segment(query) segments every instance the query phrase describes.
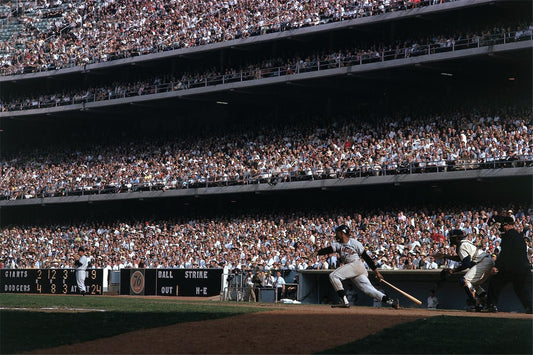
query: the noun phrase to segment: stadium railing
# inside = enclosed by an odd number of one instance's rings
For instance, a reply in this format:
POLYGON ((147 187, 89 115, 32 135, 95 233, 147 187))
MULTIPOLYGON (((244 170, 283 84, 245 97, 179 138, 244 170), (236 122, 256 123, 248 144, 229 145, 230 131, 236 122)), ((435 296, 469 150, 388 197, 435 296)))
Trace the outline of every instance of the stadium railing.
POLYGON ((92 93, 89 91, 98 89, 89 89, 82 93, 73 94, 69 97, 63 97, 52 100, 40 101, 36 99, 22 103, 4 103, 0 110, 4 112, 47 108, 102 101, 184 90, 188 89, 248 81, 272 77, 276 77, 361 65, 370 63, 383 62, 408 58, 412 57, 429 56, 445 52, 454 52, 463 50, 497 45, 520 41, 533 40, 533 31, 528 29, 462 39, 448 39, 440 43, 413 45, 406 47, 389 49, 350 55, 340 55, 335 58, 323 61, 319 60, 301 63, 297 61, 282 67, 259 67, 249 70, 241 70, 235 73, 220 75, 207 75, 201 79, 161 83, 156 85, 144 84, 131 88, 125 88, 118 91, 113 89, 111 93, 101 91, 92 93))
POLYGON ((265 170, 251 176, 202 177, 198 178, 189 178, 178 180, 171 184, 156 180, 142 183, 126 183, 119 185, 82 185, 75 188, 64 188, 51 191, 41 190, 34 195, 5 193, 0 195, 0 200, 13 200, 37 198, 79 196, 101 194, 109 194, 148 191, 155 191, 242 185, 255 184, 266 184, 275 185, 279 183, 288 182, 331 179, 354 178, 359 178, 371 176, 385 176, 407 174, 442 173, 447 172, 486 169, 495 169, 529 167, 533 167, 533 155, 528 155, 512 157, 498 157, 482 159, 462 159, 451 161, 428 161, 424 162, 375 164, 365 166, 339 169, 325 168, 311 168, 294 171, 282 170, 265 170))
MULTIPOLYGON (((252 37, 272 33, 280 32, 324 24, 378 15, 392 12, 401 11, 459 1, 461 0, 392 0, 386 3, 363 5, 358 5, 355 1, 353 6, 345 6, 341 15, 337 13, 329 16, 322 16, 316 25, 301 21, 279 22, 272 25, 253 28, 249 34, 252 37)), ((179 43, 168 44, 156 43, 149 49, 107 53, 108 61, 135 57, 153 53, 164 52, 184 48, 183 44, 179 43)), ((75 61, 71 61, 59 67, 52 66, 48 67, 41 67, 25 66, 21 72, 14 73, 0 72, 0 76, 41 72, 74 67, 79 65, 75 61)), ((13 11, 20 6, 19 1, 12 3, 13 11)), ((92 64, 100 61, 95 59, 89 61, 83 64, 92 64)), ((239 39, 243 37, 236 32, 235 39, 239 39)), ((40 9, 46 13, 49 10, 40 9)), ((8 34, 12 35, 13 31, 8 34)))

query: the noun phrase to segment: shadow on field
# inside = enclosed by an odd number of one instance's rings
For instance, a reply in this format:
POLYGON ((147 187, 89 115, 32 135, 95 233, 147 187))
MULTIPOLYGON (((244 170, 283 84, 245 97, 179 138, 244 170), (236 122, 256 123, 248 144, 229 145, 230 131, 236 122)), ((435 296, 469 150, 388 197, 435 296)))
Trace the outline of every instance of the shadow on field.
POLYGON ((0 354, 6 354, 17 353, 39 349, 43 349, 62 345, 73 344, 142 329, 146 329, 179 323, 223 318, 233 315, 229 313, 197 312, 144 312, 140 313, 109 311, 105 312, 67 313, 38 312, 34 311, 18 311, 1 310, 0 315, 0 354))
POLYGON ((445 316, 436 316, 398 325, 384 330, 360 340, 321 352, 318 354, 531 354, 533 350, 532 336, 533 332, 533 323, 531 319, 474 318, 445 316))

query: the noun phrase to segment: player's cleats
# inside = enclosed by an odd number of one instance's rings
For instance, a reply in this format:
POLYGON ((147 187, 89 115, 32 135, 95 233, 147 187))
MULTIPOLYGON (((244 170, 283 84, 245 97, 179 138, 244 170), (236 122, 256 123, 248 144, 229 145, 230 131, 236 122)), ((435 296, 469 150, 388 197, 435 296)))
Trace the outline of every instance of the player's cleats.
POLYGON ((350 304, 342 302, 340 302, 340 303, 332 305, 331 307, 334 308, 350 308, 350 304))
POLYGON ((497 313, 498 311, 497 307, 493 305, 491 305, 487 307, 487 312, 493 313, 497 313))
POLYGON ((384 303, 388 305, 395 309, 399 309, 399 301, 396 299, 389 299, 384 302, 384 303))

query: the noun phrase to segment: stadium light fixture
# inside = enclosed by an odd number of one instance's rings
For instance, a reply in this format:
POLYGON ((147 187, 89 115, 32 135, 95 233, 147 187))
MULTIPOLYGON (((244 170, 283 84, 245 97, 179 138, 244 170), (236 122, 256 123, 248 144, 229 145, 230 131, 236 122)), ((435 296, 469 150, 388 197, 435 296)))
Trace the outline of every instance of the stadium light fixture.
POLYGON ((225 101, 216 101, 216 104, 222 105, 226 105, 229 103, 225 101))
POLYGON ((447 76, 451 77, 454 75, 451 73, 443 72, 439 73, 443 76, 447 76))

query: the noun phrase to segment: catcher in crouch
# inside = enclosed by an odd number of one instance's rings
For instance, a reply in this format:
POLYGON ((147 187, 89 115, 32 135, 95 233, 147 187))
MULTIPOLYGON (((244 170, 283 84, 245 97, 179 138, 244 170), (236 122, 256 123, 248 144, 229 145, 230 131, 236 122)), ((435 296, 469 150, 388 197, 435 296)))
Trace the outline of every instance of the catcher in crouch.
POLYGON ((464 276, 460 278, 459 282, 466 292, 468 310, 481 311, 486 302, 486 291, 480 286, 490 277, 494 262, 490 255, 479 249, 469 240, 464 238, 467 237, 462 230, 454 229, 449 234, 450 244, 456 246, 456 255, 444 254, 438 254, 434 256, 437 258, 444 258, 460 262, 461 264, 457 269, 445 269, 441 272, 445 275, 450 274, 464 270, 469 269, 464 276))
POLYGON ((349 278, 362 292, 381 302, 394 308, 399 308, 398 301, 389 298, 388 296, 374 288, 368 278, 368 273, 361 259, 361 257, 375 273, 377 278, 381 281, 383 277, 376 268, 375 264, 365 251, 361 243, 350 237, 350 229, 345 225, 339 225, 335 231, 335 237, 336 241, 331 242, 330 246, 318 250, 317 255, 324 255, 331 254, 337 252, 340 256, 340 260, 344 265, 340 266, 329 275, 330 280, 340 299, 339 304, 331 306, 334 307, 349 308, 350 306, 343 288, 342 281, 349 278))

